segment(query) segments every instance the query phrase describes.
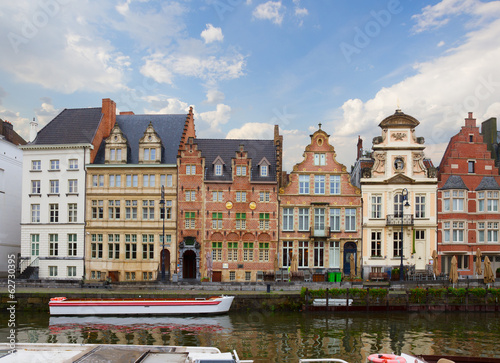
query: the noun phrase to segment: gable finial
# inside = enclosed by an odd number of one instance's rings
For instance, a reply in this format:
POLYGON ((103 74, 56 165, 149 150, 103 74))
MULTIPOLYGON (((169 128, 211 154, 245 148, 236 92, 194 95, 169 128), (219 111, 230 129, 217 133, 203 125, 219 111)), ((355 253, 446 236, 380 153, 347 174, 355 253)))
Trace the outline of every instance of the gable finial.
POLYGON ((319 123, 319 130, 321 130, 322 123, 319 123))

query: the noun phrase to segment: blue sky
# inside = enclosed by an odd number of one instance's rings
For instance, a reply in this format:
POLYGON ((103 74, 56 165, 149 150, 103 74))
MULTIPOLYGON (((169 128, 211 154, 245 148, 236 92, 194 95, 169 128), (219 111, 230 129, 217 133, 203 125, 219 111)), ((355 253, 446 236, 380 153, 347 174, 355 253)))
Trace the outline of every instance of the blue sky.
POLYGON ((500 1, 458 0, 426 1, 377 1, 292 0, 286 1, 244 0, 167 1, 139 0, 37 0, 2 1, 0 12, 0 118, 12 122, 16 130, 28 139, 30 120, 35 116, 42 127, 65 108, 100 107, 102 98, 113 98, 119 111, 133 111, 137 113, 185 113, 190 105, 194 107, 198 137, 223 138, 272 138, 274 124, 278 124, 284 137, 285 167, 288 171, 298 162, 319 122, 330 135, 339 161, 349 169, 355 158, 358 134, 363 138, 365 150, 370 148, 372 138, 381 134, 378 124, 398 107, 421 122, 416 134, 426 138, 426 154, 437 165, 451 136, 457 133, 469 111, 481 122, 500 115, 500 1))

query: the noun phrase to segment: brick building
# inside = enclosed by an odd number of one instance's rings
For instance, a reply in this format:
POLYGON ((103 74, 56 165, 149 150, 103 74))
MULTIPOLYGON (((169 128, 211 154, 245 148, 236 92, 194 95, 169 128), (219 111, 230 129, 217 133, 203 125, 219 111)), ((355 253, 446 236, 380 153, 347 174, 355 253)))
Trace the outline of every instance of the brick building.
POLYGON ((297 255, 299 274, 309 271, 312 275, 313 280, 324 281, 326 272, 342 272, 345 276, 350 276, 350 256, 354 254, 355 274, 360 276, 361 240, 361 200, 360 189, 352 185, 345 166, 337 162, 334 148, 329 142, 329 135, 321 129, 321 123, 318 130, 312 135, 310 144, 306 146, 303 161, 295 165, 292 172, 287 177, 287 183, 280 190, 279 196, 280 204, 280 267, 286 268, 290 265, 293 255, 297 255))
POLYGON ((438 248, 440 267, 443 272, 449 272, 451 264, 451 258, 455 255, 457 259, 460 275, 474 275, 474 260, 477 248, 481 249, 483 256, 488 255, 494 270, 500 266, 500 243, 499 236, 500 212, 499 208, 500 186, 499 170, 495 165, 495 160, 477 126, 473 115, 470 111, 459 133, 451 138, 439 166, 438 182, 438 248))
POLYGON ((259 271, 272 270, 278 242, 278 178, 282 173, 277 167, 281 162, 281 138, 276 131, 274 140, 208 139, 197 139, 191 136, 185 145, 181 147, 178 162, 178 265, 179 279, 200 279, 208 276, 207 266, 211 261, 212 267, 211 277, 213 281, 255 281, 259 271))

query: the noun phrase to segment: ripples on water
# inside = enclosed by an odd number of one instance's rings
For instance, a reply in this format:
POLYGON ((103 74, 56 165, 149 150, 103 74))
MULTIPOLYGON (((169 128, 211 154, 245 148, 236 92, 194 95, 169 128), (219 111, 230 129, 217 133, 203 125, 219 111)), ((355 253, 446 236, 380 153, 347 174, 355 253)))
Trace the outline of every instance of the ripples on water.
MULTIPOLYGON (((253 359, 257 362, 296 362, 300 358, 315 358, 336 357, 352 362, 365 362, 368 355, 379 352, 404 352, 418 354, 439 354, 500 357, 500 314, 496 313, 352 313, 291 313, 249 312, 210 317, 143 317, 131 318, 109 317, 50 317, 45 313, 31 314, 19 313, 17 317, 17 337, 19 342, 66 343, 87 343, 161 345, 214 346, 223 351, 237 350, 241 359, 253 359)), ((0 341, 7 342, 7 314, 1 314, 0 341)))

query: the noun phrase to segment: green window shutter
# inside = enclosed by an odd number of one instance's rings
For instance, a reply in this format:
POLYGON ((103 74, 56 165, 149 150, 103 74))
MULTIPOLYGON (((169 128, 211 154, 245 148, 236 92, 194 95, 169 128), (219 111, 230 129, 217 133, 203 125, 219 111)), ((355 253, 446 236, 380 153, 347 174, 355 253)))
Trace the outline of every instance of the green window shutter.
POLYGON ((218 213, 218 219, 222 219, 222 213, 218 213))
POLYGON ((241 219, 246 219, 246 213, 241 213, 241 219))
POLYGON ((218 213, 214 212, 212 214, 212 219, 216 219, 217 218, 217 214, 218 213))

